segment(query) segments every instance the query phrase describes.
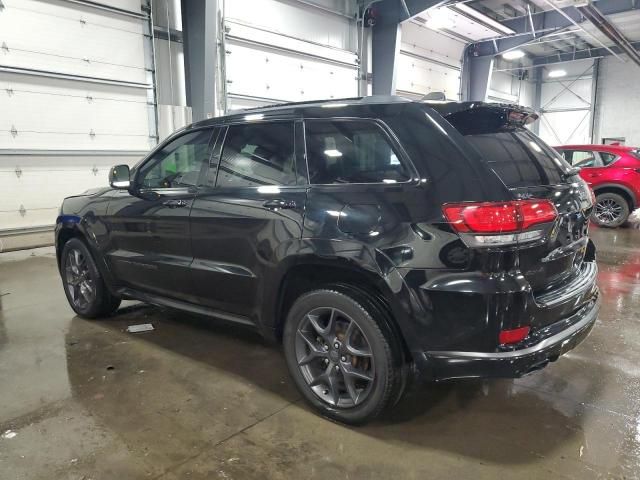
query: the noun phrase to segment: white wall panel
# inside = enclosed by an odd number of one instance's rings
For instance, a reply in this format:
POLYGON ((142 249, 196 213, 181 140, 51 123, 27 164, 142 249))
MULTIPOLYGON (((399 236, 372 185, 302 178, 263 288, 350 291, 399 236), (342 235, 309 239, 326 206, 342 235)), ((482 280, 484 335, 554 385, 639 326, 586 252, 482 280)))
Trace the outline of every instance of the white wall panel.
MULTIPOLYGON (((3 72, 0 76, 0 191, 0 230, 52 225, 63 198, 92 188, 106 185, 108 168, 117 163, 133 163, 156 143, 149 133, 155 116, 154 105, 149 103, 150 90, 130 85, 136 84, 147 85, 148 79, 146 68, 144 27, 147 20, 61 0, 3 0, 4 8, 0 14, 0 66, 39 71, 46 75, 3 72), (68 75, 76 78, 55 78, 55 75, 68 75), (97 83, 98 79, 107 79, 113 83, 97 83)), ((96 3, 140 14, 142 0, 100 0, 96 3)))
POLYGON ((543 112, 540 122, 539 133, 542 139, 551 145, 557 146, 564 144, 580 144, 591 143, 590 132, 591 123, 592 79, 593 60, 564 63, 553 68, 565 70, 568 76, 557 79, 548 78, 549 70, 545 69, 543 76, 544 80, 541 87, 541 108, 543 112))
POLYGON ((125 10, 135 13, 141 13, 140 0, 102 0, 95 2, 100 4, 125 10))
POLYGON ((606 57, 600 61, 597 89, 595 141, 600 143, 603 138, 625 138, 625 145, 640 146, 640 123, 638 119, 640 114, 640 72, 639 67, 629 60, 625 63, 613 57, 606 57))
POLYGON ((147 105, 146 90, 109 85, 16 74, 3 74, 0 78, 0 112, 0 149, 99 150, 147 150, 150 146, 148 123, 148 111, 153 107, 147 105), (14 127, 17 133, 10 133, 14 127))
POLYGON ((283 101, 300 101, 318 99, 352 97, 357 95, 357 68, 340 65, 287 52, 278 51, 265 47, 231 42, 227 43, 227 50, 231 52, 227 56, 227 68, 228 92, 232 95, 252 96, 283 101))
POLYGON ((145 83, 144 55, 141 20, 134 18, 83 7, 76 4, 59 1, 46 2, 35 0, 5 0, 5 8, 0 17, 0 40, 7 46, 0 54, 1 63, 6 66, 42 70, 51 70, 61 73, 99 77, 141 83, 145 83))
POLYGON ((403 50, 430 58, 455 67, 460 67, 463 53, 465 47, 465 43, 411 22, 407 22, 402 24, 402 33, 401 42, 403 50))
POLYGON ((259 2, 235 1, 225 1, 226 50, 225 63, 227 98, 227 109, 232 110, 285 101, 303 101, 333 98, 353 97, 358 95, 357 60, 354 43, 356 33, 355 22, 351 19, 301 3, 269 0, 259 2))
POLYGON ((489 100, 495 102, 512 103, 527 107, 533 107, 535 100, 535 83, 527 80, 519 80, 518 77, 508 72, 497 71, 493 71, 490 82, 488 96, 489 100))
POLYGON ((543 109, 576 108, 589 108, 591 100, 591 95, 592 79, 590 77, 585 79, 557 81, 547 81, 543 83, 541 93, 541 101, 543 109))
POLYGON ((263 0, 225 0, 225 19, 234 20, 275 32, 301 39, 345 50, 355 51, 357 47, 356 38, 355 22, 348 18, 330 13, 304 4, 291 1, 263 0))
POLYGON ((589 110, 578 110, 580 111, 558 112, 546 112, 539 121, 540 125, 539 135, 544 141, 553 146, 557 146, 565 144, 587 144, 591 143, 589 135, 590 121, 591 116, 589 110))
POLYGON ((103 155, 99 156, 75 156, 3 155, 0 160, 0 230, 40 226, 53 225, 60 205, 66 196, 77 194, 91 188, 103 187, 107 185, 109 168, 116 164, 126 163, 133 166, 144 154, 138 156, 103 155), (20 175, 16 175, 16 166, 20 167, 20 175))
POLYGON ((412 97, 420 97, 435 91, 444 92, 448 99, 459 100, 460 86, 460 73, 462 53, 464 48, 464 43, 456 40, 410 22, 402 25, 402 38, 400 55, 398 59, 398 66, 396 87, 399 93, 412 97))

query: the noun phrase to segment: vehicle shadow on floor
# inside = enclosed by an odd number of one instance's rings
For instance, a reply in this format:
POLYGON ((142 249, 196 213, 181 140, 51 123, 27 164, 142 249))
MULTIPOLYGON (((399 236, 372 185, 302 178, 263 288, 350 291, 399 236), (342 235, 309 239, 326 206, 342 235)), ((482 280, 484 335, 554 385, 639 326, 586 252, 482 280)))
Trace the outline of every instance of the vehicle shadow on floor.
MULTIPOLYGON (((410 387, 405 397, 389 414, 367 426, 357 428, 358 432, 386 442, 403 442, 417 448, 443 451, 501 464, 514 464, 531 462, 555 452, 577 452, 585 440, 582 425, 584 409, 579 400, 537 390, 510 380, 466 381, 410 387)), ((140 305, 124 308, 111 318, 93 323, 75 317, 67 335, 69 376, 76 394, 91 410, 97 390, 87 383, 88 370, 103 371, 107 362, 114 362, 117 368, 130 368, 129 377, 138 368, 163 368, 147 360, 144 355, 124 354, 109 356, 108 339, 101 348, 93 330, 116 333, 121 342, 134 345, 142 341, 146 346, 158 347, 186 360, 199 362, 209 367, 206 375, 197 379, 203 384, 218 381, 220 371, 232 377, 282 398, 314 415, 302 401, 288 375, 282 352, 251 330, 208 319, 189 316, 150 306, 140 305), (150 322, 155 326, 155 331, 137 335, 124 332, 127 325, 150 322), (88 340, 98 351, 88 354, 85 344, 88 340)), ((167 395, 171 387, 149 384, 141 396, 167 395)), ((125 380, 121 388, 136 389, 135 383, 125 380)), ((347 427, 326 422, 326 428, 339 430, 347 427)), ((599 388, 581 377, 580 382, 590 389, 599 388)), ((598 392, 592 390, 587 393, 590 398, 598 398, 598 392)), ((561 391, 563 386, 554 385, 552 390, 561 391)), ((135 395, 136 392, 122 392, 121 395, 135 395)), ((111 412, 104 419, 113 422, 111 412)), ((546 375, 544 370, 535 375, 546 375)), ((206 404, 206 398, 197 400, 206 404)))

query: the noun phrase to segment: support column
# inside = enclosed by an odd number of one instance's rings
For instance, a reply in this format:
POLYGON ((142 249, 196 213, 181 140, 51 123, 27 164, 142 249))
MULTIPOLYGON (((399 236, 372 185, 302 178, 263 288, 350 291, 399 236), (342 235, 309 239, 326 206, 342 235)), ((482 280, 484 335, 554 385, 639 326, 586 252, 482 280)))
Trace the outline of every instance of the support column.
POLYGON ((540 67, 535 68, 535 72, 534 76, 535 80, 535 92, 533 108, 541 116, 533 125, 533 130, 536 135, 539 135, 543 112, 542 111, 542 95, 543 75, 544 67, 540 66, 540 67))
POLYGON ((590 111, 591 119, 589 133, 592 144, 597 144, 601 142, 598 140, 599 134, 598 102, 598 85, 600 70, 600 65, 601 59, 597 58, 594 60, 592 72, 592 86, 590 111))
POLYGON ((216 79, 218 56, 218 49, 217 42, 219 21, 218 23, 219 0, 182 0, 182 20, 184 51, 186 94, 187 105, 192 108, 193 122, 209 118, 215 115, 217 102, 216 93, 216 79))
POLYGON ((465 101, 485 101, 487 97, 488 91, 493 65, 493 56, 488 55, 475 57, 467 52, 465 55, 462 76, 463 96, 465 101))
POLYGON ((373 27, 372 38, 372 70, 373 74, 372 83, 372 91, 373 95, 395 95, 396 88, 397 59, 399 54, 401 39, 401 25, 398 23, 389 23, 373 27))

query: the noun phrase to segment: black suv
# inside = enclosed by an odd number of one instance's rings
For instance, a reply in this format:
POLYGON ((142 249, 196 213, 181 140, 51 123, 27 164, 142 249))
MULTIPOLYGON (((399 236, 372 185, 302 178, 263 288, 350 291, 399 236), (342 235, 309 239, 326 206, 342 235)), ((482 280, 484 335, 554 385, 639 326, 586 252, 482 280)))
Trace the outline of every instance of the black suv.
POLYGON ((518 377, 543 367, 584 340, 595 322, 599 306, 594 246, 588 238, 588 220, 594 203, 588 187, 562 158, 526 128, 536 114, 520 107, 484 103, 414 102, 395 97, 365 98, 277 106, 246 111, 196 123, 173 134, 132 169, 123 164, 110 170, 110 187, 65 199, 56 226, 57 255, 65 292, 74 311, 90 318, 113 314, 123 297, 252 326, 269 338, 282 342, 290 373, 304 397, 326 416, 348 423, 365 422, 398 401, 409 379, 441 380, 474 377, 518 377))

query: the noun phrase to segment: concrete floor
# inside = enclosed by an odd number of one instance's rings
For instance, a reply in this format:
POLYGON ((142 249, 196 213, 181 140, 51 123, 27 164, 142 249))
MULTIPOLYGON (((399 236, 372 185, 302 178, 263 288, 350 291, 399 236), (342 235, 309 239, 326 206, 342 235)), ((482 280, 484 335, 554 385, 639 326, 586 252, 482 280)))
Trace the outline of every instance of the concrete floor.
POLYGON ((393 414, 364 428, 348 428, 317 417, 301 400, 288 376, 281 353, 250 332, 145 306, 126 305, 116 317, 102 321, 88 321, 75 317, 64 298, 51 249, 0 254, 0 479, 128 479, 132 478, 195 479, 240 479, 331 478, 335 479, 538 478, 640 478, 640 229, 592 230, 599 249, 600 281, 604 303, 597 326, 584 344, 542 371, 522 379, 446 384, 412 392, 393 414), (127 325, 152 321, 156 331, 142 334, 124 333, 127 325))

